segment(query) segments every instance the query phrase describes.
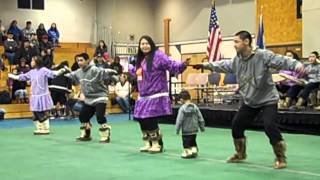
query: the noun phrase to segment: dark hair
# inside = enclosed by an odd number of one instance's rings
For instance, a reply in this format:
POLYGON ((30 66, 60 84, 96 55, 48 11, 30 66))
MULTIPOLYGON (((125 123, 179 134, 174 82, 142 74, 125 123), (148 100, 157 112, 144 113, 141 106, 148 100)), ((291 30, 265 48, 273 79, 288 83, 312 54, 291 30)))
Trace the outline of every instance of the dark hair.
POLYGON ((115 56, 114 59, 114 61, 116 61, 120 62, 120 57, 119 56, 115 56))
POLYGON ((237 36, 239 36, 241 40, 243 40, 248 39, 249 41, 249 46, 251 46, 252 42, 252 37, 250 33, 247 31, 243 30, 238 32, 234 35, 237 36))
POLYGON ((57 70, 63 68, 65 66, 69 67, 69 64, 67 60, 65 60, 61 62, 58 66, 53 69, 57 70))
POLYGON ((100 48, 100 43, 103 43, 103 49, 107 48, 106 44, 104 40, 100 40, 98 45, 97 48, 97 49, 100 48))
POLYGON ((76 54, 76 58, 81 57, 85 59, 86 61, 89 60, 89 55, 86 53, 82 53, 77 55, 76 54))
POLYGON ((155 52, 157 49, 154 42, 151 37, 147 35, 143 35, 140 39, 138 45, 137 62, 136 67, 141 67, 141 64, 144 58, 146 58, 147 66, 147 70, 150 72, 152 69, 153 60, 155 52), (141 44, 142 39, 144 39, 150 44, 151 50, 149 54, 144 54, 141 49, 140 46, 140 42, 141 44))
POLYGON ((37 55, 35 56, 33 56, 32 59, 34 59, 35 63, 37 69, 41 69, 40 68, 45 66, 45 63, 42 57, 37 55))
POLYGON ((27 21, 26 24, 27 25, 29 25, 33 23, 31 21, 27 21))
POLYGON ((291 50, 287 50, 286 49, 285 54, 290 53, 293 55, 293 59, 299 60, 300 59, 298 55, 298 54, 291 50))
POLYGON ((315 58, 319 58, 319 53, 316 51, 312 51, 314 52, 311 52, 311 54, 313 54, 317 57, 315 58))
POLYGON ((186 90, 182 90, 179 95, 180 98, 184 100, 190 100, 191 98, 191 97, 190 93, 186 90))

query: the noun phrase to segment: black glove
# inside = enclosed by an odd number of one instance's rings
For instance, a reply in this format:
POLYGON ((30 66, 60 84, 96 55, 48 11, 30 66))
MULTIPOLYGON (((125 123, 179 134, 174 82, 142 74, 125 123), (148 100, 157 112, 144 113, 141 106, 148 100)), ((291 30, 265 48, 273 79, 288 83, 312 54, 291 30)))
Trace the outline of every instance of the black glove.
POLYGON ((192 68, 199 70, 199 69, 203 69, 204 67, 204 65, 202 64, 197 64, 192 66, 194 67, 192 68))

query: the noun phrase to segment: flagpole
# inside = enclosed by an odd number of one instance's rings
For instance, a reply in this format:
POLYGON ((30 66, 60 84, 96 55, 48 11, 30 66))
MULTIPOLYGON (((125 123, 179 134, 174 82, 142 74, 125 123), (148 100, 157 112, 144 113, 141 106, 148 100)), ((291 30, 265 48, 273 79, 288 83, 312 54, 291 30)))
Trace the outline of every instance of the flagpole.
POLYGON ((215 0, 211 0, 212 7, 213 6, 215 5, 215 0))

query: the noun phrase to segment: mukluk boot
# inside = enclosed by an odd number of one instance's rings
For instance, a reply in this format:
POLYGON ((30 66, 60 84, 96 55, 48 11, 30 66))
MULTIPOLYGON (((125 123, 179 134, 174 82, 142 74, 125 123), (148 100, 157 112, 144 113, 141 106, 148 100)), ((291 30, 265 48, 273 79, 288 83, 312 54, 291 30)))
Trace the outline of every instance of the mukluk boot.
POLYGON ((198 155, 199 150, 198 147, 194 146, 190 148, 192 149, 191 150, 194 157, 197 157, 198 155))
POLYGON ((149 152, 150 147, 151 149, 151 144, 152 144, 150 140, 150 137, 148 131, 142 131, 142 139, 145 145, 146 146, 144 146, 140 148, 140 152, 149 152))
POLYGON ((181 155, 181 158, 187 159, 194 158, 196 157, 194 155, 191 148, 185 148, 181 155))
POLYGON ((92 126, 90 122, 86 123, 81 123, 80 128, 80 136, 77 138, 75 139, 78 141, 91 141, 92 137, 91 139, 91 128, 92 126))
POLYGON ((102 124, 101 127, 100 129, 99 127, 100 139, 100 143, 109 143, 110 141, 111 126, 105 123, 106 124, 102 124))
POLYGON ((42 122, 38 121, 34 121, 34 123, 36 127, 36 130, 32 133, 35 135, 47 135, 51 132, 49 132, 49 127, 47 127, 49 123, 48 119, 46 119, 46 120, 42 122))
POLYGON ((234 144, 236 152, 233 156, 229 157, 227 160, 228 163, 238 163, 246 159, 247 155, 246 154, 246 138, 240 138, 238 139, 234 139, 234 144))
POLYGON ((151 153, 159 153, 163 152, 163 145, 162 136, 159 130, 153 130, 155 131, 150 131, 151 148, 149 148, 148 152, 151 153))
POLYGON ((286 155, 285 157, 286 146, 285 142, 283 140, 273 145, 273 150, 276 157, 275 161, 273 165, 273 166, 275 169, 279 169, 286 168, 287 166, 286 155))

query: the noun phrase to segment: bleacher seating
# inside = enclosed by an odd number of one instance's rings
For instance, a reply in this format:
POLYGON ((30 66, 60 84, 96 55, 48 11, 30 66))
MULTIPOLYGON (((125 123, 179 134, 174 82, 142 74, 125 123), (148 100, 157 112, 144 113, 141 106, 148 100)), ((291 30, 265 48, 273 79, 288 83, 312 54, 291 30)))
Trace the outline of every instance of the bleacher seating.
MULTIPOLYGON (((59 63, 65 60, 68 60, 70 67, 74 62, 74 57, 75 55, 83 52, 87 52, 91 58, 93 56, 95 49, 90 43, 62 43, 61 42, 60 47, 55 48, 54 55, 54 59, 55 63, 59 63)), ((7 119, 18 118, 29 118, 33 115, 32 114, 29 110, 29 105, 27 104, 0 104, 0 108, 2 108, 6 110, 5 118, 7 119)), ((112 99, 110 97, 108 102, 107 106, 107 109, 106 109, 108 113, 118 113, 122 112, 122 111, 119 105, 112 105, 110 99, 112 99)), ((6 80, 7 80, 8 71, 5 71, 1 73, 0 85, 0 90, 8 90, 7 84, 6 80)), ((4 50, 3 46, 0 46, 0 53, 1 55, 4 51, 4 50)), ((8 62, 7 60, 3 61, 5 62, 6 66, 8 66, 8 62)), ((110 94, 110 96, 111 97, 115 96, 112 94, 110 94)))

